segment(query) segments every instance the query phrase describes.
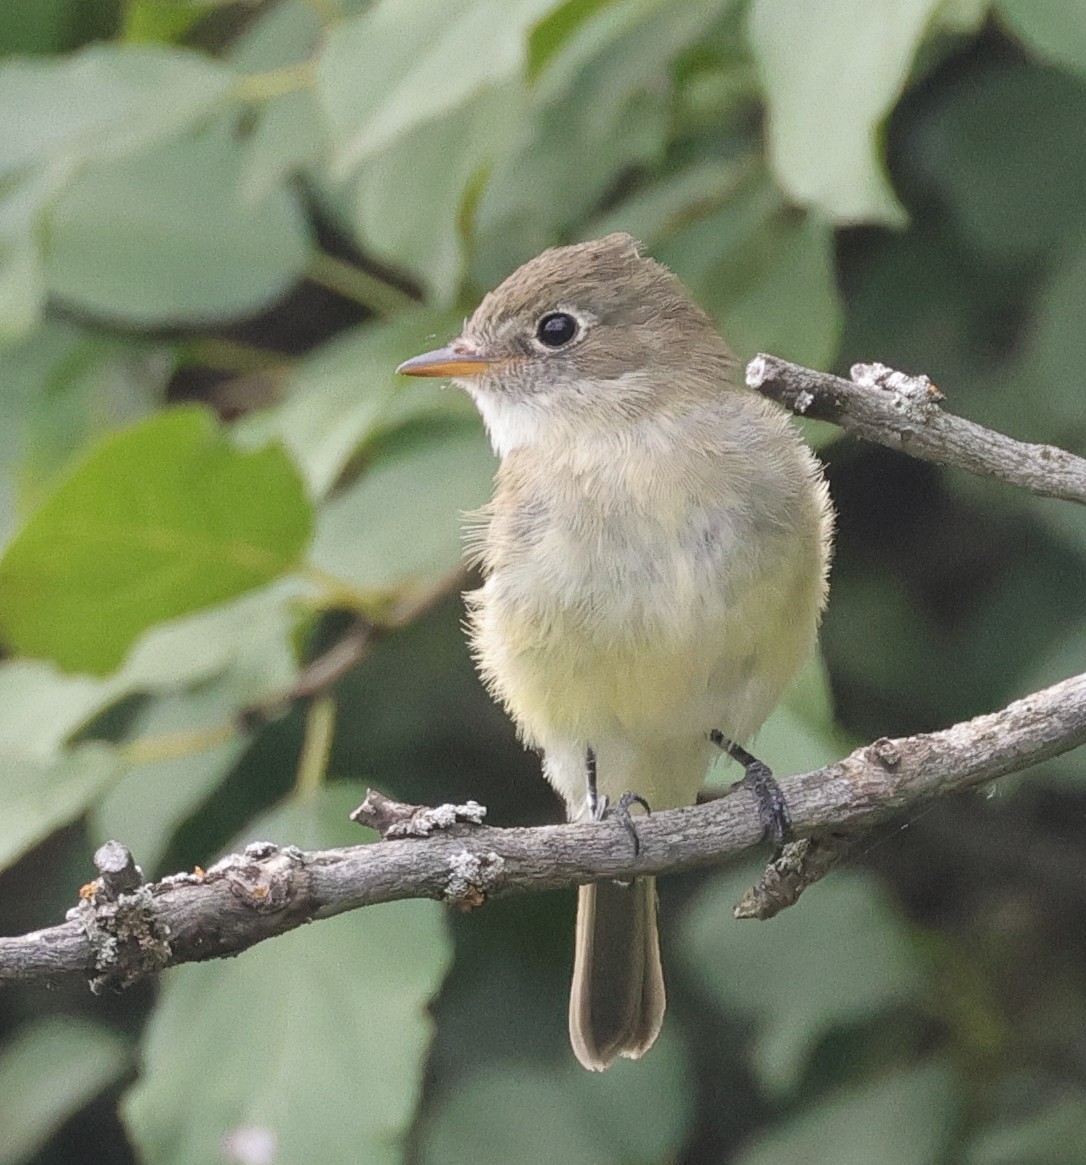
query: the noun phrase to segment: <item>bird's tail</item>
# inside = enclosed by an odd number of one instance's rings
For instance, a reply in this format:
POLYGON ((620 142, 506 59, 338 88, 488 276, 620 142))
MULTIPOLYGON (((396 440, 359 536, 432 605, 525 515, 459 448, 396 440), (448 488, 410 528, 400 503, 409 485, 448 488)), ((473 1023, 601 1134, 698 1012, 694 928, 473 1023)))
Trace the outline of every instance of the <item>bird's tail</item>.
POLYGON ((574 1052, 584 1067, 598 1072, 610 1067, 617 1055, 637 1059, 651 1047, 660 1032, 666 1001, 659 948, 655 878, 638 878, 628 886, 605 881, 579 888, 573 979, 569 1015, 570 1038, 574 1052))

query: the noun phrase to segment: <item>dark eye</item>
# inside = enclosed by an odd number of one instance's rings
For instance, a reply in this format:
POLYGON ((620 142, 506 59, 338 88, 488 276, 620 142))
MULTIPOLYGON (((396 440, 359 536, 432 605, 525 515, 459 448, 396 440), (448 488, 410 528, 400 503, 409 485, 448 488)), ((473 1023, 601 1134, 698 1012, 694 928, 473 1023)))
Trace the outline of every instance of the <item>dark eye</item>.
POLYGON ((559 348, 570 342, 577 334, 577 321, 569 313, 557 312, 546 315, 539 321, 536 334, 538 340, 544 345, 551 348, 559 348))

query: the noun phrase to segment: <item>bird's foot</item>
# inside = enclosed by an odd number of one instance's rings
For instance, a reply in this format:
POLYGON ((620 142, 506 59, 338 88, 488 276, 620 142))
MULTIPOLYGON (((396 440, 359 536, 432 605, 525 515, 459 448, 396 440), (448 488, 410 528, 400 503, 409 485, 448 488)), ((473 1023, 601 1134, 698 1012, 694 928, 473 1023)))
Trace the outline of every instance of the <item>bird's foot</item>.
POLYGON ((640 805, 647 815, 652 812, 647 800, 634 792, 626 791, 612 807, 607 795, 598 795, 591 804, 591 820, 598 822, 615 819, 628 833, 632 841, 634 856, 639 856, 641 847, 639 835, 630 810, 633 805, 640 805))
POLYGON ((612 817, 621 823, 630 835, 633 845, 635 858, 640 854, 640 840, 630 812, 631 807, 636 804, 640 805, 648 816, 652 811, 646 799, 628 790, 623 793, 616 804, 612 807, 607 796, 598 792, 597 783, 597 765, 594 751, 590 748, 587 752, 587 780, 586 803, 590 819, 596 823, 612 817))
POLYGON ((792 827, 786 800, 780 786, 768 766, 715 729, 710 734, 711 741, 744 767, 746 775, 734 786, 744 788, 753 794, 757 802, 759 817, 765 834, 773 843, 776 850, 792 838, 792 827))

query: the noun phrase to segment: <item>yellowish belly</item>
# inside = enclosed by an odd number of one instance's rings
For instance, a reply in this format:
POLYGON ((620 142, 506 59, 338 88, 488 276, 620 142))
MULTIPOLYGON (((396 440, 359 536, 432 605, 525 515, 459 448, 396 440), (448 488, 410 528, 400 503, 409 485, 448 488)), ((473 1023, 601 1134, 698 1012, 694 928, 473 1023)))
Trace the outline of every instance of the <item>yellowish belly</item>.
POLYGON ((740 740, 748 739, 762 722, 808 649, 814 618, 789 618, 783 594, 761 593, 755 618, 743 602, 727 608, 704 596, 677 609, 674 595, 659 603, 658 619, 647 612, 625 619, 596 618, 575 607, 540 609, 502 594, 499 580, 491 580, 472 600, 472 641, 484 680, 511 713, 528 744, 545 747, 555 738, 590 742, 606 735, 645 741, 690 741, 716 728, 740 740))

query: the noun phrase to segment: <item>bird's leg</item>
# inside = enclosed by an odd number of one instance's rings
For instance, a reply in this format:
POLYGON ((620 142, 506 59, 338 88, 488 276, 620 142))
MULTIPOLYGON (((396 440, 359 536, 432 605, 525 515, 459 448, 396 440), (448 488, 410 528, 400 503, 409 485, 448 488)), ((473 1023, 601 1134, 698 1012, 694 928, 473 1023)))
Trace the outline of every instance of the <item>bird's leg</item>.
POLYGON ((587 787, 586 796, 586 801, 590 819, 594 821, 602 820, 607 808, 607 801, 606 797, 601 801, 598 793, 597 782, 597 760, 594 750, 589 746, 586 756, 587 787))
POLYGON ((712 742, 728 755, 740 763, 745 769, 744 778, 736 784, 743 787, 753 794, 757 802, 760 821, 766 834, 778 849, 792 837, 792 828, 786 801, 779 785, 768 766, 717 730, 712 730, 709 735, 712 742))
POLYGON ((616 805, 612 808, 607 797, 599 795, 597 785, 597 763, 594 750, 589 746, 586 756, 587 788, 586 800, 591 820, 601 821, 608 817, 613 817, 619 821, 630 835, 633 843, 635 858, 640 853, 640 840, 630 812, 631 805, 640 804, 648 815, 651 811, 648 802, 639 795, 628 791, 623 793, 616 805))

